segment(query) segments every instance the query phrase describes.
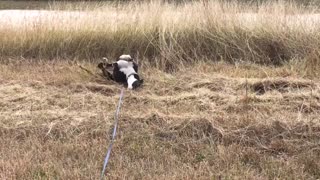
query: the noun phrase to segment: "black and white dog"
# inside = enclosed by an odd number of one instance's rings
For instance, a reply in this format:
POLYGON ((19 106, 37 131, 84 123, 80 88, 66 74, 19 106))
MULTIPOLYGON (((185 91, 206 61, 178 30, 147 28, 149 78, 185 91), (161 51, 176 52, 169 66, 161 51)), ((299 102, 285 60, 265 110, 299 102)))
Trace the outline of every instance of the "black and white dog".
POLYGON ((127 85, 128 89, 135 89, 142 85, 144 80, 139 78, 141 77, 138 74, 138 66, 130 55, 121 55, 118 60, 117 62, 111 64, 106 62, 104 63, 99 63, 98 66, 102 71, 104 75, 110 79, 123 84, 127 85))

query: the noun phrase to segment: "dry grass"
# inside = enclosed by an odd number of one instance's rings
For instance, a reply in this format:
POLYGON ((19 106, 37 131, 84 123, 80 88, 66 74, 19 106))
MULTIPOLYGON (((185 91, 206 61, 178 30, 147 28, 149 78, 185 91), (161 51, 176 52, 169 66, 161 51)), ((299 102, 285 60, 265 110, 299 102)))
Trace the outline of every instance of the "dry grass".
MULTIPOLYGON (((110 179, 320 179, 320 88, 319 73, 320 63, 319 18, 310 7, 304 8, 293 3, 268 3, 257 6, 245 4, 209 1, 207 5, 197 2, 176 5, 156 2, 135 2, 123 4, 85 4, 75 7, 63 7, 63 11, 40 11, 32 11, 28 20, 10 15, 5 11, 0 11, 0 158, 0 179, 98 179, 113 126, 113 117, 121 86, 90 75, 78 67, 77 62, 97 73, 96 60, 104 56, 113 59, 123 53, 134 54, 138 59, 145 82, 144 87, 136 91, 125 91, 124 103, 121 110, 119 129, 107 172, 110 179), (256 63, 276 64, 281 66, 261 66, 256 63)), ((52 9, 62 9, 57 5, 52 9)))
MULTIPOLYGON (((209 66, 200 63, 195 66, 179 71, 174 74, 167 74, 155 69, 142 67, 142 74, 146 82, 143 88, 136 91, 125 91, 124 102, 121 111, 119 130, 113 149, 107 176, 111 179, 273 179, 320 179, 320 165, 318 160, 320 156, 320 115, 320 88, 319 79, 308 80, 300 78, 303 73, 289 66, 275 68, 252 65, 243 65, 233 66, 223 63, 216 63, 209 66), (269 88, 262 94, 256 93, 253 87, 262 82, 267 82, 262 84, 288 84, 285 91, 277 88, 269 88)), ((108 145, 113 125, 113 116, 121 87, 111 82, 92 77, 69 61, 37 62, 15 59, 0 65, 0 136, 1 142, 0 179, 95 179, 99 177, 106 149, 108 145)), ((83 65, 95 72, 99 72, 94 64, 83 62, 83 65)))
POLYGON ((206 4, 199 2, 184 3, 178 6, 157 1, 149 2, 135 2, 120 4, 114 3, 82 4, 75 7, 70 4, 68 11, 66 7, 57 5, 52 7, 52 10, 63 9, 63 11, 46 11, 39 12, 29 11, 28 20, 20 17, 19 12, 3 13, 0 25, 0 48, 1 58, 8 57, 18 57, 44 59, 54 59, 59 58, 95 60, 105 56, 113 59, 124 53, 129 53, 139 57, 144 62, 165 70, 174 70, 184 65, 197 61, 215 61, 219 60, 231 62, 246 61, 261 63, 269 63, 278 65, 284 62, 292 60, 300 60, 309 64, 319 63, 319 58, 314 61, 307 58, 319 53, 319 34, 320 20, 315 7, 306 8, 293 3, 283 2, 263 3, 259 6, 236 3, 232 2, 224 3, 217 1, 210 1, 206 4))

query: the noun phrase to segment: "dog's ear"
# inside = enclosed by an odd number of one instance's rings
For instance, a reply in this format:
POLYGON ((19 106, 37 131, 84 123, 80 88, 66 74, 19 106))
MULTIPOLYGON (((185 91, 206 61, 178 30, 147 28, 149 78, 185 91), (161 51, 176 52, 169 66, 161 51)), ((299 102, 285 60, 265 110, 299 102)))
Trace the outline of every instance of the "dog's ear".
POLYGON ((140 84, 143 84, 144 80, 145 79, 140 79, 140 84))

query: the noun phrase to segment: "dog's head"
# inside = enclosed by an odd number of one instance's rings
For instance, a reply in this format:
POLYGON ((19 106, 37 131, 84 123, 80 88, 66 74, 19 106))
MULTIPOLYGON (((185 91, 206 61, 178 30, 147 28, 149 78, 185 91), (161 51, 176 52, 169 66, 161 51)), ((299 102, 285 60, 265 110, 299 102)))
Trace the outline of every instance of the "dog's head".
POLYGON ((104 69, 110 70, 113 66, 114 65, 106 62, 100 62, 97 67, 102 70, 106 70, 104 69))
POLYGON ((102 72, 105 78, 106 77, 108 79, 109 79, 113 80, 113 76, 112 74, 113 68, 113 64, 109 64, 106 60, 106 62, 103 62, 99 63, 97 67, 100 69, 101 69, 102 72))
POLYGON ((135 81, 132 85, 132 89, 136 89, 143 85, 143 79, 135 81))
POLYGON ((98 68, 102 70, 108 67, 109 66, 110 66, 108 62, 108 59, 105 57, 102 58, 104 62, 102 62, 98 64, 98 68))

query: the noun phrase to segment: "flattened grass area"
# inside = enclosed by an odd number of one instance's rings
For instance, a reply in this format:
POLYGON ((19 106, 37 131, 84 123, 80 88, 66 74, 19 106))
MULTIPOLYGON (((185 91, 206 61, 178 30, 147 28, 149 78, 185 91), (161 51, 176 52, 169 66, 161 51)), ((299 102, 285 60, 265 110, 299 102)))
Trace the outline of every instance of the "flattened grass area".
MULTIPOLYGON (((319 179, 320 137, 320 86, 319 79, 302 78, 303 72, 289 66, 275 68, 244 64, 235 66, 225 63, 214 63, 209 66, 205 64, 198 64, 172 74, 168 74, 153 68, 142 66, 141 72, 146 81, 144 87, 136 91, 125 91, 121 112, 118 132, 107 171, 107 177, 114 179, 225 179, 319 179)), ((10 63, 0 65, 0 108, 0 138, 1 142, 0 179, 34 179, 45 178, 76 179, 99 179, 105 153, 109 143, 114 121, 113 117, 119 96, 121 86, 109 81, 89 75, 73 62, 69 61, 36 62, 16 59, 10 63)), ((100 74, 95 64, 81 62, 82 66, 100 74)))

